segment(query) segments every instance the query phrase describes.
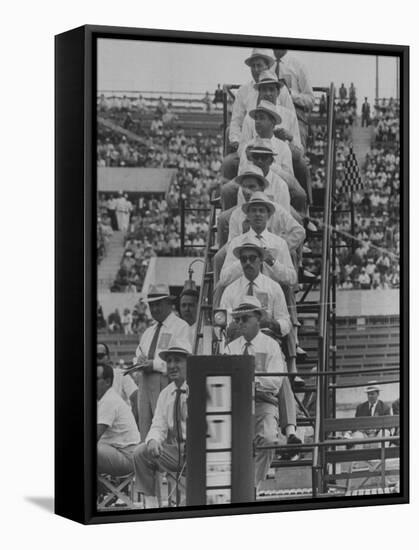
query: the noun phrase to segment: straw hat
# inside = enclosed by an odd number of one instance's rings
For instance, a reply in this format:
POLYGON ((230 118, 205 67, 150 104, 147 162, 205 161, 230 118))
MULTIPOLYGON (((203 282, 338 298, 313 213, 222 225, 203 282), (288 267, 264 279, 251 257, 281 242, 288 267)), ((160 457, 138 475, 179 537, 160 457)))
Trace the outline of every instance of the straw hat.
POLYGON ((264 112, 274 119, 276 124, 279 124, 283 121, 277 110, 275 105, 269 101, 263 100, 257 105, 257 107, 249 112, 249 116, 254 119, 257 112, 264 112))
POLYGON ((179 339, 175 341, 165 350, 159 351, 159 356, 162 360, 166 361, 169 354, 175 354, 187 356, 191 355, 192 352, 190 343, 188 341, 179 339))
POLYGON ((245 64, 249 66, 250 66, 251 62, 256 58, 261 58, 268 62, 269 67, 271 67, 276 61, 274 57, 272 55, 272 50, 270 50, 254 48, 252 51, 251 55, 245 60, 245 64))

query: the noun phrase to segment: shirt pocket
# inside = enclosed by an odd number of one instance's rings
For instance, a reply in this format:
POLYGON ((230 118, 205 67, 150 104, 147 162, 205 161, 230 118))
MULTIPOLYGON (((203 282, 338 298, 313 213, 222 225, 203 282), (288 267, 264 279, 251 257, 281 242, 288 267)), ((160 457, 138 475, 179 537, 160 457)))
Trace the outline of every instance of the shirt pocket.
POLYGON ((169 346, 172 335, 169 333, 162 333, 159 338, 158 345, 157 347, 160 349, 165 349, 169 346))

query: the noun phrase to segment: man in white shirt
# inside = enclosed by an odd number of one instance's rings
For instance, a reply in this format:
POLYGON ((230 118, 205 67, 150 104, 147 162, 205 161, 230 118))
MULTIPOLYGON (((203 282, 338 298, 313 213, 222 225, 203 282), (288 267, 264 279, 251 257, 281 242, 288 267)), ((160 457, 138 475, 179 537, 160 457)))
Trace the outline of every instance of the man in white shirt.
POLYGON ((146 436, 150 428, 158 397, 162 389, 167 386, 166 363, 161 359, 159 352, 168 347, 173 339, 189 340, 189 327, 187 323, 176 315, 173 310, 173 303, 174 297, 170 295, 169 288, 166 284, 150 285, 147 300, 151 315, 156 322, 143 333, 136 351, 136 362, 142 375, 140 383, 139 424, 142 437, 146 436))
POLYGON ((286 83, 291 95, 295 108, 300 127, 301 140, 304 148, 306 147, 306 141, 308 133, 308 116, 314 106, 315 98, 313 92, 307 73, 306 69, 302 63, 297 59, 289 54, 287 50, 275 49, 274 52, 277 62, 274 70, 279 79, 283 79, 286 83))
POLYGON ((269 252, 261 247, 255 238, 247 236, 239 246, 235 247, 234 252, 241 265, 239 277, 226 287, 221 298, 220 307, 227 310, 228 315, 231 320, 231 313, 242 295, 256 296, 262 305, 264 311, 263 322, 280 337, 287 335, 291 329, 291 323, 283 291, 279 284, 267 276, 261 273, 261 267, 264 259, 268 258, 269 252))
MULTIPOLYGON (((287 371, 279 344, 273 339, 260 332, 260 324, 263 313, 263 309, 259 300, 255 296, 247 295, 240 299, 232 313, 233 317, 240 328, 241 335, 228 344, 225 349, 225 355, 254 355, 256 372, 266 373, 273 372, 279 373, 287 371)), ((278 400, 284 380, 283 376, 261 377, 255 375, 255 442, 256 446, 275 445, 278 441, 278 424, 279 420, 278 407, 278 400)), ((261 450, 256 451, 255 462, 255 487, 264 480, 269 469, 275 452, 273 449, 261 450)), ((293 443, 302 442, 295 437, 293 443)))
POLYGON ((297 284, 297 275, 293 265, 287 243, 283 238, 267 230, 268 221, 276 211, 274 204, 262 192, 255 192, 249 200, 242 205, 241 209, 249 224, 249 230, 235 237, 228 243, 226 256, 220 276, 220 283, 225 286, 237 278, 242 272, 239 259, 239 247, 250 238, 257 242, 265 250, 264 261, 264 273, 279 283, 289 285, 297 284))
POLYGON ((134 451, 140 441, 140 435, 133 415, 130 408, 116 392, 112 387, 114 372, 111 366, 104 362, 98 363, 97 370, 97 473, 115 476, 123 476, 133 472, 133 464, 132 459, 134 451))
POLYGON ((197 316, 199 296, 199 291, 192 289, 183 289, 180 296, 179 306, 179 310, 181 318, 186 321, 189 326, 189 339, 192 350, 193 348, 196 329, 197 323, 197 316))
MULTIPOLYGON (((278 112, 281 117, 281 123, 274 128, 274 135, 281 140, 287 143, 291 151, 294 174, 299 183, 306 193, 311 203, 311 182, 307 159, 304 156, 304 149, 301 142, 298 121, 294 111, 292 112, 278 104, 279 86, 279 82, 275 74, 268 71, 260 75, 260 79, 255 86, 259 90, 258 102, 267 101, 275 105, 278 112)), ((248 113, 244 121, 241 139, 241 144, 249 142, 257 135, 254 122, 248 113)), ((241 152, 241 148, 239 145, 239 156, 241 152)))
MULTIPOLYGON (((257 107, 249 112, 249 116, 255 121, 255 129, 257 136, 269 141, 275 156, 271 169, 281 177, 288 185, 291 198, 291 205, 302 215, 306 214, 307 207, 307 197, 306 193, 294 175, 292 156, 288 143, 277 138, 274 134, 275 126, 281 122, 281 118, 274 104, 265 100, 261 100, 257 107)), ((255 144, 252 140, 244 145, 240 158, 239 169, 242 164, 248 162, 248 149, 255 144)))
POLYGON ((114 370, 113 383, 112 387, 121 398, 130 406, 135 419, 138 425, 138 387, 130 375, 125 376, 123 370, 117 367, 113 367, 110 357, 110 350, 106 343, 99 342, 101 343, 97 343, 97 349, 96 356, 97 362, 105 363, 111 366, 114 370))
POLYGON ((173 340, 172 344, 159 353, 160 359, 167 364, 167 372, 170 383, 159 395, 151 427, 146 435, 145 442, 138 446, 134 454, 134 460, 136 483, 137 490, 145 496, 145 508, 154 508, 158 506, 156 495, 156 474, 158 470, 175 473, 177 482, 183 486, 182 476, 185 464, 185 451, 188 389, 186 381, 186 370, 187 356, 191 354, 191 348, 188 340, 173 340))
MULTIPOLYGON (((268 70, 276 62, 272 54, 272 50, 262 49, 255 48, 245 62, 251 70, 252 80, 246 84, 242 85, 237 92, 234 101, 229 131, 229 148, 230 154, 223 160, 222 173, 227 180, 234 178, 237 173, 237 168, 238 158, 236 153, 240 140, 243 122, 245 116, 247 112, 255 107, 257 103, 258 93, 254 86, 262 72, 268 70)), ((290 95, 286 86, 283 86, 280 93, 279 101, 281 105, 294 112, 294 106, 290 95)))
MULTIPOLYGON (((240 191, 241 173, 252 171, 249 165, 255 165, 262 170, 262 175, 266 178, 265 186, 261 190, 265 192, 271 200, 281 205, 285 210, 290 211, 290 193, 286 181, 270 169, 276 155, 273 151, 269 140, 256 137, 250 141, 247 150, 248 163, 241 167, 237 177, 223 185, 221 189, 221 204, 224 211, 234 206, 243 204, 244 200, 243 194, 240 191), (259 162, 262 157, 264 162, 259 162)), ((297 213, 293 208, 293 215, 297 213)))
MULTIPOLYGON (((258 93, 257 103, 263 100, 269 101, 274 104, 281 118, 281 122, 276 126, 275 131, 276 136, 283 140, 288 142, 294 155, 294 150, 303 151, 297 117, 294 110, 290 110, 280 104, 279 99, 280 91, 282 86, 275 74, 270 71, 265 71, 260 74, 258 82, 254 86, 258 93)), ((249 117, 249 113, 246 113, 243 123, 238 152, 241 153, 241 148, 240 144, 248 142, 256 136, 254 121, 249 117)))

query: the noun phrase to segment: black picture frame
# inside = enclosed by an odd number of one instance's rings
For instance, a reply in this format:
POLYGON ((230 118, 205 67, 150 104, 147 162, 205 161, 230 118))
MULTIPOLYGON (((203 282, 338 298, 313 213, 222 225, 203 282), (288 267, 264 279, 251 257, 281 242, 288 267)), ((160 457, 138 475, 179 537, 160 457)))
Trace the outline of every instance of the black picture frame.
POLYGON ((55 336, 55 510, 57 514, 84 524, 92 524, 254 513, 407 503, 409 499, 409 260, 408 208, 409 198, 409 48, 405 46, 235 35, 97 26, 88 25, 60 34, 55 38, 55 136, 56 165, 55 170, 56 301, 55 306, 56 329, 55 336), (402 446, 400 450, 400 493, 392 495, 312 499, 275 503, 250 503, 238 505, 206 506, 170 509, 100 513, 95 508, 96 483, 95 462, 96 443, 95 432, 95 378, 86 366, 94 362, 96 285, 95 247, 95 197, 96 165, 94 157, 96 135, 95 131, 96 101, 96 47, 98 38, 111 38, 251 47, 271 47, 279 41, 295 50, 309 49, 326 52, 362 53, 399 56, 400 60, 401 176, 401 225, 402 231, 400 309, 400 350, 402 407, 400 413, 402 446))

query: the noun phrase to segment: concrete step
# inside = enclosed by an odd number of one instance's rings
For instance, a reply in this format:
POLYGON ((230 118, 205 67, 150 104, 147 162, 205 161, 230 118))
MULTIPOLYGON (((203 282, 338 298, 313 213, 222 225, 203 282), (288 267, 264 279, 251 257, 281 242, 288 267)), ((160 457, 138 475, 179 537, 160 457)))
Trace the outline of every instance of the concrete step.
POLYGON ((109 292, 119 268, 124 249, 124 234, 120 231, 115 231, 111 237, 108 244, 106 254, 102 261, 98 267, 98 292, 109 292))

